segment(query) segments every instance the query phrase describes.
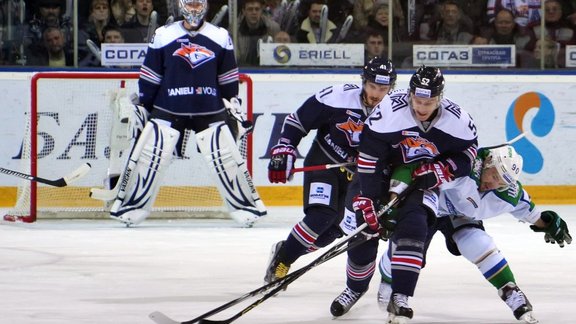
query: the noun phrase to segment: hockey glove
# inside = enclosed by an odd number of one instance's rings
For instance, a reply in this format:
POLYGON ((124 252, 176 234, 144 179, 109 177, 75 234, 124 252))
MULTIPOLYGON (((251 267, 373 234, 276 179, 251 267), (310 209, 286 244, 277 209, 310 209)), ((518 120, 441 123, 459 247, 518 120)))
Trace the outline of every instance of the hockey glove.
POLYGON ((292 172, 296 158, 296 150, 294 146, 290 145, 282 144, 278 144, 271 149, 271 159, 268 166, 268 178, 271 183, 285 183, 291 180, 293 176, 292 172))
POLYGON ((374 233, 377 233, 380 228, 381 228, 376 211, 374 207, 374 202, 369 198, 357 195, 353 199, 353 208, 356 213, 357 217, 358 224, 360 224, 362 220, 367 224, 369 229, 374 233))
POLYGON ((564 247, 564 243, 571 244, 572 238, 569 232, 566 222, 553 211, 542 211, 540 218, 548 225, 542 229, 532 224, 530 227, 534 232, 545 232, 544 238, 547 243, 555 244, 556 242, 562 248, 564 247))
POLYGON ((379 233, 380 239, 386 241, 391 238, 395 228, 397 221, 396 217, 397 215, 397 208, 392 207, 385 211, 379 219, 379 222, 381 226, 379 233))
POLYGON ((438 187, 445 183, 452 181, 454 178, 453 174, 451 173, 449 165, 442 162, 436 162, 432 163, 428 163, 424 164, 419 167, 413 172, 413 175, 419 182, 418 188, 422 189, 433 189, 438 187))

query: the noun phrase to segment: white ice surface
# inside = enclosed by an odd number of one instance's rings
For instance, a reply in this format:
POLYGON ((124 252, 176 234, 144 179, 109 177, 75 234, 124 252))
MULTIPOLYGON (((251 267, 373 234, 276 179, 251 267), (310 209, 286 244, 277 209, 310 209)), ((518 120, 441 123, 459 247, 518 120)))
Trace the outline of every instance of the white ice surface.
MULTIPOLYGON (((0 228, 0 323, 14 324, 111 323, 152 323, 148 316, 152 311, 159 310, 178 320, 189 320, 261 286, 270 246, 288 235, 292 225, 303 216, 299 208, 271 208, 269 217, 250 229, 245 229, 228 220, 186 220, 170 221, 148 220, 137 228, 125 228, 115 221, 71 220, 41 220, 33 224, 1 223, 0 228)), ((576 244, 562 248, 544 243, 542 234, 533 233, 526 224, 519 223, 509 215, 486 221, 488 230, 509 261, 518 283, 534 306, 534 313, 541 323, 576 323, 576 244)), ((517 323, 507 306, 500 300, 495 289, 487 283, 476 268, 461 257, 453 257, 446 250, 439 235, 430 249, 427 266, 422 272, 415 297, 409 301, 416 314, 411 323, 465 323, 485 324, 517 323)), ((329 312, 329 305, 345 286, 345 256, 340 256, 309 272, 289 286, 288 290, 268 300, 238 319, 235 323, 275 324, 384 323, 386 315, 380 311, 376 302, 377 274, 373 280, 369 291, 347 315, 334 320, 329 312)), ((576 234, 576 206, 540 206, 555 210, 566 219, 576 234)), ((293 266, 293 270, 320 256, 320 251, 301 258, 293 266)), ((247 304, 242 304, 211 319, 227 318, 247 304)))

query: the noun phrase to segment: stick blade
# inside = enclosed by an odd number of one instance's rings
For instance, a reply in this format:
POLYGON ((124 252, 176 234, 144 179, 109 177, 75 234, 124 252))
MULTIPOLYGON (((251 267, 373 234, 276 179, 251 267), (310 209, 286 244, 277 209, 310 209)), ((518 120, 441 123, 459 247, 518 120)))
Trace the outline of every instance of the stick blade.
POLYGON ((176 321, 170 318, 161 312, 157 311, 155 311, 149 314, 149 318, 153 321, 158 324, 181 324, 181 322, 176 321))
POLYGON ((75 181, 81 178, 87 174, 91 169, 91 165, 89 163, 85 163, 77 169, 72 172, 66 176, 64 178, 65 184, 67 185, 74 181, 75 181))

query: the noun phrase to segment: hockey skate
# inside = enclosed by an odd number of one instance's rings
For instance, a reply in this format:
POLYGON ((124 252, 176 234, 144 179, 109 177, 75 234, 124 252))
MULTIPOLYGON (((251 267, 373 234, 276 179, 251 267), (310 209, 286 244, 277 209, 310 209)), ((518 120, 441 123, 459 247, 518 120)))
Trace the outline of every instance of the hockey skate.
POLYGON ((509 307, 513 312, 513 314, 517 320, 523 321, 526 323, 530 323, 532 324, 540 322, 533 316, 532 310, 532 306, 525 295, 518 287, 515 283, 509 282, 498 290, 498 293, 500 297, 509 307))
POLYGON ((390 299, 392 293, 392 289, 390 284, 384 281, 381 281, 377 295, 377 301, 379 306, 382 311, 387 311, 387 309, 390 299))
POLYGON ((290 266, 286 264, 280 260, 280 253, 285 241, 280 241, 273 245, 271 250, 270 259, 266 272, 264 279, 265 283, 269 284, 274 281, 284 278, 287 274, 289 270, 290 266))
POLYGON ((330 307, 330 311, 333 316, 338 317, 343 315, 347 313, 356 302, 362 297, 365 292, 360 293, 354 291, 347 287, 332 303, 330 307))
POLYGON ((387 324, 404 324, 408 323, 413 316, 413 311, 408 305, 408 296, 398 293, 393 293, 390 298, 387 309, 389 315, 387 320, 387 324))

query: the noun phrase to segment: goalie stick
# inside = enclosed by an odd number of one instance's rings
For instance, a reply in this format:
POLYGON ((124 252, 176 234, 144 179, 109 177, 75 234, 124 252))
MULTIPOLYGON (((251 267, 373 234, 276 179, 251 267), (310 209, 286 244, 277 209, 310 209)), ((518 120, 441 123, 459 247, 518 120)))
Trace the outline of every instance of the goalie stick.
POLYGON ((87 174, 90 171, 91 167, 90 163, 86 163, 81 166, 69 174, 61 178, 54 180, 44 178, 23 173, 16 171, 3 168, 0 167, 0 172, 5 174, 14 176, 31 181, 37 182, 57 187, 64 187, 87 174))
MULTIPOLYGON (((172 319, 163 313, 158 311, 149 314, 149 318, 158 324, 191 324, 195 323, 204 324, 227 324, 231 323, 279 292, 286 289, 286 287, 313 268, 365 242, 369 238, 361 232, 367 227, 367 223, 363 223, 353 232, 346 238, 341 240, 327 251, 307 265, 295 271, 280 279, 260 287, 191 320, 180 322, 172 319), (211 320, 207 318, 240 303, 249 298, 257 296, 264 293, 266 294, 250 304, 231 317, 223 320, 211 320)), ((415 181, 412 184, 378 211, 378 218, 385 214, 384 213, 395 205, 417 186, 415 181)))

